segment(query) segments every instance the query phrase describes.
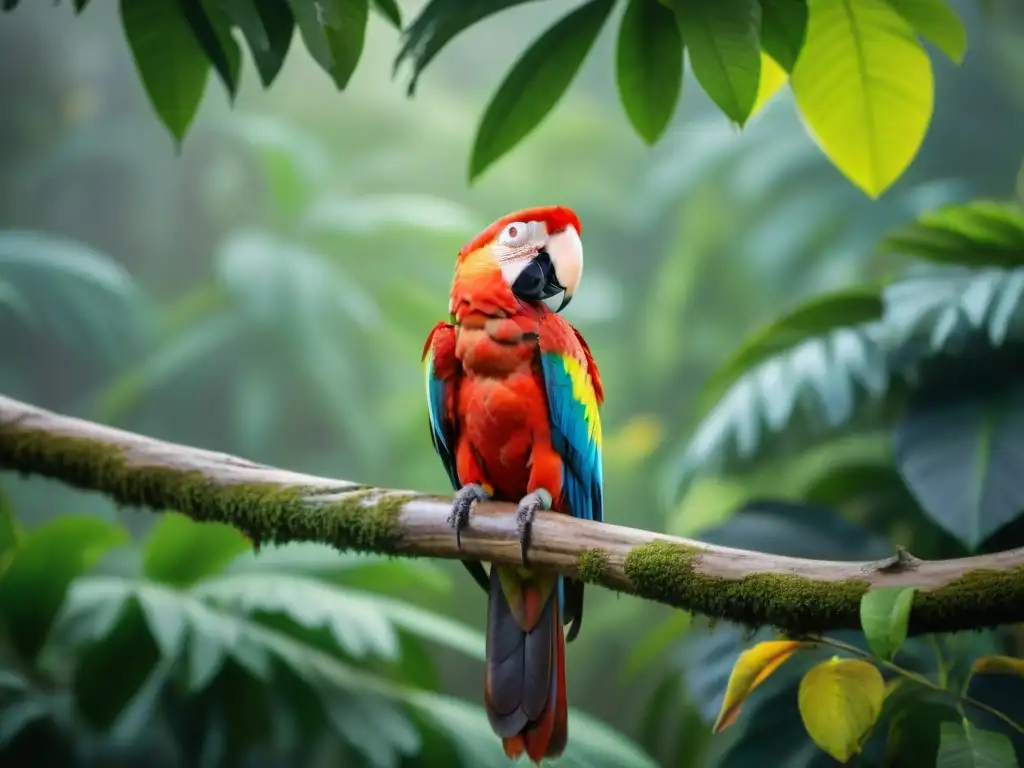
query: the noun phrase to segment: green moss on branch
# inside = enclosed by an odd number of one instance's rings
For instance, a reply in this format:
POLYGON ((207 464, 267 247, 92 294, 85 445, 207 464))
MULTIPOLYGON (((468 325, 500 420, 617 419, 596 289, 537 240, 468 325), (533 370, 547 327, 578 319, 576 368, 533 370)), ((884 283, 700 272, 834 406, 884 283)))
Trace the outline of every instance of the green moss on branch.
MULTIPOLYGON (((657 541, 633 548, 625 558, 624 571, 639 596, 701 613, 713 619, 724 619, 751 626, 772 625, 794 635, 860 627, 860 600, 871 585, 867 579, 828 581, 787 574, 759 573, 732 580, 699 571, 700 549, 665 541, 657 541)), ((1024 604, 1024 567, 1005 570, 974 570, 937 589, 917 592, 911 613, 910 634, 919 634, 995 626, 1019 620, 1019 606, 1024 604)))
POLYGON ((608 570, 610 561, 607 553, 599 548, 591 548, 579 553, 577 560, 577 569, 581 582, 599 584, 608 570))
POLYGON ((701 549, 664 541, 633 547, 625 559, 624 571, 639 595, 700 613, 715 619, 725 619, 753 626, 769 624, 794 633, 806 633, 839 626, 858 626, 859 600, 869 586, 866 580, 824 582, 783 574, 753 574, 736 580, 702 573, 697 569, 701 549))
POLYGON ((196 520, 225 523, 240 529, 256 544, 278 541, 319 541, 344 549, 394 553, 402 538, 399 514, 410 496, 344 488, 313 504, 310 495, 330 493, 331 488, 287 487, 275 483, 233 482, 208 477, 198 471, 147 465, 120 447, 83 438, 0 424, 0 468, 45 475, 82 489, 100 491, 122 505, 147 507, 158 510, 176 510, 196 520))

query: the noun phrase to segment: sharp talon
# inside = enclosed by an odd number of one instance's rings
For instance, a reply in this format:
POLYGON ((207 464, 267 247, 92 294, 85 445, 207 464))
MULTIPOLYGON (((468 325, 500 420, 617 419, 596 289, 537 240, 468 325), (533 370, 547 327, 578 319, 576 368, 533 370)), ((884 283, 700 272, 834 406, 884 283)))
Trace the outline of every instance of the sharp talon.
POLYGON ((468 524, 473 506, 478 502, 487 500, 491 497, 480 484, 467 484, 456 493, 453 501, 452 510, 447 519, 448 524, 455 532, 457 548, 461 548, 461 532, 468 524))
POLYGON ((551 495, 542 488, 529 494, 522 499, 517 510, 516 519, 521 552, 521 557, 523 564, 527 564, 528 560, 527 552, 529 547, 533 521, 537 512, 542 509, 551 509, 551 495))

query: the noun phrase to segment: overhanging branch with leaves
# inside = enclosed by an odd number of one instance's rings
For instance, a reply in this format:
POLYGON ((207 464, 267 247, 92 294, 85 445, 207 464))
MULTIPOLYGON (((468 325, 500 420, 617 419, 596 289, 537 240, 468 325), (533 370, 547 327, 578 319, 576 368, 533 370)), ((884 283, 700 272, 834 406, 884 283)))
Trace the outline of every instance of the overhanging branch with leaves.
MULTIPOLYGON (((79 488, 103 493, 119 504, 180 511, 195 520, 227 523, 243 531, 255 544, 316 541, 347 550, 440 558, 469 558, 513 564, 520 560, 513 505, 482 504, 463 536, 460 550, 448 525, 449 501, 442 497, 373 487, 265 466, 233 456, 166 442, 51 412, 0 395, 0 469, 49 477, 79 488)), ((926 562, 901 551, 889 559, 870 562, 818 561, 708 545, 697 541, 548 513, 537 516, 528 553, 532 564, 559 571, 608 588, 724 620, 753 625, 773 625, 794 634, 859 627, 860 598, 872 587, 917 586, 910 623, 911 633, 960 630, 1024 621, 1024 548, 962 559, 926 562)))

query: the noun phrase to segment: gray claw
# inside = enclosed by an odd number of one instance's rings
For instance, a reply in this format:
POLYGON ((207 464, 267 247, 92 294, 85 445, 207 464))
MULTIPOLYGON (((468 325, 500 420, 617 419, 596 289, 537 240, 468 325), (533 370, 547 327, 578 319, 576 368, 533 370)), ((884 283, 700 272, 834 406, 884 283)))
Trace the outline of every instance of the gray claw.
POLYGON ((549 510, 551 506, 551 495, 545 489, 539 489, 524 497, 520 502, 516 512, 517 528, 521 551, 522 564, 528 563, 527 552, 529 546, 532 524, 536 514, 540 510, 549 510))
POLYGON ((473 505, 478 502, 489 500, 490 496, 481 485, 472 483, 464 486, 455 494, 451 512, 447 519, 448 525, 455 530, 457 547, 461 548, 461 532, 468 524, 473 505))

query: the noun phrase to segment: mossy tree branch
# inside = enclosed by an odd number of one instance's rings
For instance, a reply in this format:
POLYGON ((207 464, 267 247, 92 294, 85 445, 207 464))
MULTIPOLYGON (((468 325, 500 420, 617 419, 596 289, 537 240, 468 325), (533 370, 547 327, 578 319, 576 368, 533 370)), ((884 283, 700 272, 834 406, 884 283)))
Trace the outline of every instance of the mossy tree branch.
MULTIPOLYGON (((512 504, 481 504, 463 537, 460 551, 446 522, 451 500, 423 494, 382 489, 264 466, 233 456, 165 442, 51 412, 0 396, 0 469, 53 478, 79 488, 103 493, 119 504, 180 511, 198 521, 216 521, 236 526, 256 543, 314 541, 349 550, 442 558, 464 557, 513 564, 520 559, 512 504)), ((531 562, 615 590, 722 619, 753 625, 772 625, 793 633, 819 632, 859 626, 859 599, 869 587, 917 586, 911 621, 911 633, 970 629, 1024 621, 1024 549, 955 560, 922 562, 901 550, 891 559, 874 562, 815 561, 707 545, 700 542, 619 526, 578 520, 546 512, 535 520, 529 553, 531 562)))

